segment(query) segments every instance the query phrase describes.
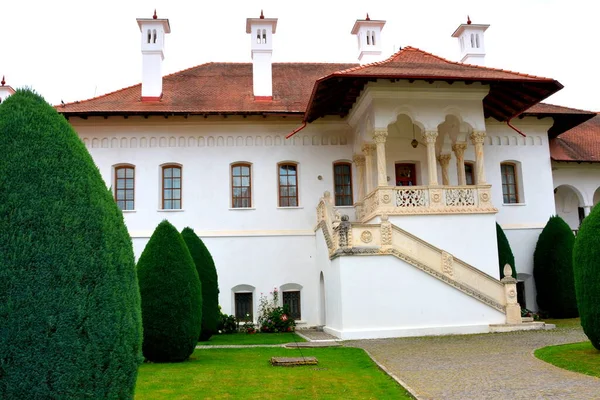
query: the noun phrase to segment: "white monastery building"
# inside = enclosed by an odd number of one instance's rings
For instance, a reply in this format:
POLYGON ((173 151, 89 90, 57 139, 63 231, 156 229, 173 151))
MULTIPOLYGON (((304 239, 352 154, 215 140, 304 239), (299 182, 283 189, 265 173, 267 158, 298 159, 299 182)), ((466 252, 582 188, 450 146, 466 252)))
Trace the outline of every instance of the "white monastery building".
MULTIPOLYGON (((520 307, 536 310, 532 265, 536 240, 551 214, 559 213, 575 228, 599 198, 600 119, 595 113, 539 103, 563 87, 557 80, 485 67, 485 33, 489 26, 468 22, 456 28, 457 61, 447 60, 411 46, 390 55, 381 53, 385 20, 358 19, 350 31, 358 41, 358 63, 272 63, 278 19, 258 17, 246 19, 251 63, 206 63, 164 77, 161 70, 170 20, 156 17, 138 19, 142 55, 141 84, 88 100, 57 106, 82 138, 123 213, 138 258, 157 224, 165 218, 180 229, 191 226, 213 254, 219 275, 220 303, 225 313, 256 317, 260 295, 278 288, 300 327, 321 326, 328 332, 343 339, 482 332, 523 327, 520 307), (499 275, 496 221, 504 228, 515 255, 518 280, 499 275)), ((1 82, 0 99, 13 92, 1 82)))

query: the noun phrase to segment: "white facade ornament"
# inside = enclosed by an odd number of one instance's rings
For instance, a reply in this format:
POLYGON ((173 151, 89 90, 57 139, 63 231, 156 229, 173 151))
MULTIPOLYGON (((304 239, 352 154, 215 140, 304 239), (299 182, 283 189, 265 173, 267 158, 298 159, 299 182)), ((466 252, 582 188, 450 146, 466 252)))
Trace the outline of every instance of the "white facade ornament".
POLYGON ((362 232, 360 238, 363 243, 368 243, 372 242, 373 238, 373 236, 371 232, 367 230, 366 230, 362 232))
POLYGON ((409 189, 405 190, 400 190, 396 191, 396 207, 426 207, 428 204, 427 191, 423 189, 409 189))
POLYGON ((454 261, 453 256, 449 253, 442 251, 442 272, 447 275, 449 276, 453 276, 454 272, 454 261))
POLYGON ((471 206, 476 206, 476 190, 473 188, 449 188, 445 190, 446 206, 458 207, 471 206))

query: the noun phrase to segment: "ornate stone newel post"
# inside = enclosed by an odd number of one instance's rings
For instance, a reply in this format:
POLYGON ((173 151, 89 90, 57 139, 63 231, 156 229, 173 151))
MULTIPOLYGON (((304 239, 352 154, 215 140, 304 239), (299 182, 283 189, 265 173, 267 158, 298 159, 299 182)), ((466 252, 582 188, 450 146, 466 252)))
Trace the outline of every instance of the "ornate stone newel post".
POLYGON ((366 187, 366 194, 369 194, 373 190, 372 177, 372 172, 373 164, 372 160, 373 150, 372 144, 363 144, 362 148, 365 158, 365 169, 366 177, 365 175, 366 187))
POLYGON ((424 141, 426 142, 427 150, 428 171, 429 183, 428 181, 429 186, 438 186, 437 171, 437 166, 435 152, 435 145, 438 134, 438 131, 425 131, 422 135, 424 141))
POLYGON ((512 269, 509 264, 505 264, 503 271, 504 276, 501 280, 501 283, 504 284, 506 300, 506 324, 522 324, 521 312, 521 308, 517 300, 517 291, 516 286, 517 280, 512 277, 512 269))
POLYGON ((482 131, 473 131, 470 136, 472 142, 475 147, 476 163, 475 167, 476 171, 475 184, 480 185, 486 184, 486 181, 484 167, 484 157, 483 146, 486 135, 486 132, 482 131))
POLYGON ((365 156, 360 154, 354 154, 353 160, 356 166, 357 170, 358 202, 363 201, 365 196, 365 156))
POLYGON ((454 151, 456 158, 457 169, 458 183, 459 186, 463 186, 466 185, 466 176, 464 162, 464 153, 467 147, 467 143, 457 143, 451 146, 453 151, 454 151))
POLYGON ((377 162, 377 173, 378 179, 377 181, 378 187, 382 187, 387 186, 386 156, 385 151, 385 144, 388 133, 387 130, 376 130, 373 134, 374 140, 376 144, 377 162))
POLYGON ((449 163, 451 158, 451 154, 441 154, 438 156, 438 160, 442 168, 442 184, 448 187, 449 183, 449 163))

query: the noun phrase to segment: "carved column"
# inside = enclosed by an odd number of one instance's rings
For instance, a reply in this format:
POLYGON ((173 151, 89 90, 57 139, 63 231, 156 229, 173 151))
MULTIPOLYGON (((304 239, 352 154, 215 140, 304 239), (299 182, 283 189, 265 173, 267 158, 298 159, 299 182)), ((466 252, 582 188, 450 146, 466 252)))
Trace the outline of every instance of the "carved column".
POLYGON ((372 144, 365 144, 361 147, 365 157, 365 171, 366 177, 365 175, 366 187, 366 194, 369 194, 373 189, 372 175, 373 173, 373 161, 372 163, 373 148, 372 144))
POLYGON ((378 187, 387 186, 387 175, 386 160, 385 147, 386 139, 388 134, 387 130, 376 130, 373 134, 374 140, 376 144, 377 162, 377 174, 378 178, 377 181, 378 187))
POLYGON ((450 185, 449 184, 449 163, 451 158, 451 154, 440 154, 438 157, 438 161, 439 161, 442 168, 442 184, 446 186, 450 185))
POLYGON ((522 323, 521 314, 521 308, 517 300, 517 292, 516 285, 517 281, 512 275, 512 269, 509 264, 505 264, 503 271, 504 276, 501 280, 501 282, 504 286, 505 290, 506 302, 506 324, 518 324, 522 323))
POLYGON ((365 196, 365 156, 360 154, 354 154, 353 160, 356 166, 357 171, 358 201, 359 202, 363 201, 365 196))
POLYGON ((457 143, 452 145, 452 149, 455 154, 456 158, 457 170, 458 181, 458 185, 462 186, 466 185, 466 178, 464 162, 464 153, 467 147, 467 143, 457 143))
POLYGON ((485 131, 474 131, 470 136, 472 142, 475 147, 476 165, 475 164, 476 173, 475 180, 475 184, 478 185, 486 184, 486 181, 484 167, 484 157, 483 146, 486 135, 485 131))
POLYGON ((426 143, 427 148, 427 152, 428 170, 429 180, 428 184, 431 186, 438 186, 437 170, 437 166, 435 152, 435 145, 438 134, 438 131, 425 131, 422 135, 423 139, 426 143))

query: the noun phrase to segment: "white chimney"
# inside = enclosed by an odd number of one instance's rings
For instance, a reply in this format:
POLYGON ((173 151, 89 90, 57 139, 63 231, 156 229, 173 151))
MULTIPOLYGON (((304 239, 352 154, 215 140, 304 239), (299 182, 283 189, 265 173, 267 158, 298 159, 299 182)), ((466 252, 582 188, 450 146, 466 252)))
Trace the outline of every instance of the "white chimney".
POLYGON ((383 60, 382 59, 382 47, 381 32, 386 22, 383 20, 371 20, 367 13, 365 20, 356 20, 351 32, 352 35, 357 35, 358 43, 358 59, 361 65, 383 60))
POLYGON ((277 18, 265 18, 261 9, 261 14, 259 18, 248 18, 246 22, 246 33, 251 34, 251 55, 253 62, 253 91, 255 100, 269 101, 273 99, 272 80, 272 63, 273 41, 273 34, 275 34, 277 25, 277 18))
POLYGON ((15 93, 14 89, 10 86, 6 86, 5 78, 6 77, 2 76, 2 80, 0 82, 0 103, 6 99, 6 98, 15 93))
POLYGON ((467 23, 459 26, 451 36, 458 39, 460 48, 461 56, 460 62, 463 63, 484 66, 485 61, 484 33, 490 25, 473 24, 468 16, 467 19, 467 23))
POLYGON ((142 80, 141 101, 159 101, 162 95, 162 62, 164 59, 164 46, 165 34, 170 33, 169 19, 157 19, 156 9, 152 18, 138 18, 137 22, 141 32, 142 70, 142 80))

